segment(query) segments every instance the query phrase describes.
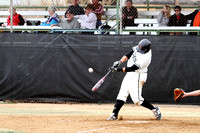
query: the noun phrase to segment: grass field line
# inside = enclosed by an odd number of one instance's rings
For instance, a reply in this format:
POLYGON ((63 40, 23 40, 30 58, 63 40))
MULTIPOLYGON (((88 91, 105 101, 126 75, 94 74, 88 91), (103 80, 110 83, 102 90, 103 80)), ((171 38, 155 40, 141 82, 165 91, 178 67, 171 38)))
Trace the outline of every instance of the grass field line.
POLYGON ((23 132, 9 129, 1 128, 0 129, 0 133, 23 133, 23 132))

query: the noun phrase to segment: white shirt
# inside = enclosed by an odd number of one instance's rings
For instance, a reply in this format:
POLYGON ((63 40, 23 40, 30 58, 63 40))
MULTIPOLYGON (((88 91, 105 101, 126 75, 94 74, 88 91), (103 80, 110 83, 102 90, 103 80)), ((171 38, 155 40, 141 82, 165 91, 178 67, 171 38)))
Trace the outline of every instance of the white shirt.
POLYGON ((127 63, 128 68, 129 67, 133 67, 131 66, 136 65, 138 67, 140 68, 134 72, 142 73, 146 73, 148 70, 148 66, 150 65, 152 56, 152 52, 151 50, 147 53, 143 54, 139 52, 137 52, 136 47, 138 46, 134 47, 133 48, 134 53, 132 55, 129 59, 127 63))
POLYGON ((92 12, 90 14, 86 15, 77 15, 73 17, 79 19, 81 20, 81 29, 96 29, 97 18, 95 14, 92 12))

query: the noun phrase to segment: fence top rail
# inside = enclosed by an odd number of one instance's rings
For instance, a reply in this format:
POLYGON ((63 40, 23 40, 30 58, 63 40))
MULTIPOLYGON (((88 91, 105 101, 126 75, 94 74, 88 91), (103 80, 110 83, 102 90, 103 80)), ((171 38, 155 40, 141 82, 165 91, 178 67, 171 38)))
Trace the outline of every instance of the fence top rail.
POLYGON ((124 32, 196 32, 200 33, 200 27, 125 27, 127 28, 122 31, 124 32))
MULTIPOLYGON (((23 16, 49 16, 49 15, 48 11, 17 11, 17 13, 21 14, 23 16)), ((140 17, 141 16, 156 16, 161 12, 159 11, 138 11, 140 17)), ((116 15, 116 10, 111 10, 113 11, 106 11, 104 12, 104 16, 111 16, 116 15)), ((0 11, 0 16, 8 16, 10 15, 9 11, 0 11)), ((66 11, 56 11, 57 14, 61 16, 64 16, 65 12, 66 11)), ((192 12, 192 10, 188 11, 182 11, 183 14, 188 14, 192 12)), ((171 14, 174 14, 174 11, 171 11, 171 14)))
MULTIPOLYGON (((131 27, 131 30, 130 28, 128 29, 123 30, 125 31, 186 31, 184 32, 191 31, 200 31, 200 27, 131 27)), ((56 26, 50 27, 52 26, 13 26, 13 29, 16 30, 64 30, 60 27, 56 26)), ((10 28, 10 26, 5 26, 7 27, 0 27, 0 30, 9 30, 10 28)), ((91 31, 95 31, 94 30, 98 31, 100 29, 92 29, 91 31)), ((75 31, 80 30, 86 30, 84 29, 75 29, 75 31)), ((72 29, 63 29, 67 31, 68 30, 74 30, 72 29)), ((87 31, 89 31, 91 30, 87 29, 87 31)))
MULTIPOLYGON (((31 9, 35 8, 42 9, 48 9, 49 6, 16 6, 16 8, 27 9, 31 9)), ((150 9, 156 9, 154 8, 159 9, 163 8, 163 6, 139 6, 135 5, 136 8, 147 9, 147 8, 150 9)), ((196 6, 180 6, 183 8, 189 8, 196 9, 200 7, 196 6)), ((115 6, 104 6, 105 9, 114 9, 117 7, 115 6)), ((64 7, 64 9, 70 7, 68 6, 58 6, 55 8, 59 9, 63 9, 64 7)), ((8 8, 11 6, 0 6, 0 10, 2 8, 8 8)), ((171 8, 173 8, 176 6, 171 6, 171 8)), ((82 6, 84 8, 87 6, 82 6)))

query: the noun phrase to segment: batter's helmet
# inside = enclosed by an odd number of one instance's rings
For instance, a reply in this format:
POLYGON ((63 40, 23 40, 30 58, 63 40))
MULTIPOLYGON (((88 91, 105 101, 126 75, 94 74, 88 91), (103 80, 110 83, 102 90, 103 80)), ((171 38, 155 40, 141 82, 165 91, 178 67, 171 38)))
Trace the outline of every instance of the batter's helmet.
POLYGON ((139 43, 137 47, 136 48, 137 51, 143 54, 144 54, 148 52, 149 52, 149 51, 151 48, 151 42, 147 39, 142 39, 139 43))

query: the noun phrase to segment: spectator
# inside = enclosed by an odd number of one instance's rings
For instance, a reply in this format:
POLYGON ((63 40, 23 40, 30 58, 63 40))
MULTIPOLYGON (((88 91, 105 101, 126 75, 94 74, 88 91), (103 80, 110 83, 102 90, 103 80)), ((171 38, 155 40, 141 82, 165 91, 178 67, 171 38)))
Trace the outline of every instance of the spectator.
MULTIPOLYGON (((166 5, 165 5, 161 11, 158 16, 157 21, 159 25, 159 27, 166 27, 168 24, 171 14, 169 13, 171 13, 171 9, 170 6, 166 5)), ((169 33, 167 32, 162 32, 159 34, 164 35, 169 35, 169 33)))
MULTIPOLYGON (((133 6, 131 5, 133 4, 132 0, 127 0, 126 2, 126 6, 122 8, 122 27, 125 28, 127 26, 138 26, 138 25, 134 23, 135 18, 138 18, 138 13, 137 9, 133 6)), ((135 34, 135 32, 130 32, 130 34, 135 34)))
MULTIPOLYGON (((25 23, 23 17, 19 14, 17 14, 16 9, 17 8, 13 7, 13 26, 25 25, 23 24, 25 23)), ((11 24, 10 17, 12 16, 10 15, 7 20, 7 25, 10 26, 11 24)), ((11 15, 11 9, 10 7, 9 12, 11 15)))
MULTIPOLYGON (((97 18, 95 14, 93 13, 95 9, 94 8, 92 4, 88 4, 86 7, 85 14, 83 15, 76 15, 75 18, 80 19, 82 21, 81 24, 81 29, 96 29, 97 18)), ((82 34, 94 34, 94 32, 82 32, 82 34)))
MULTIPOLYGON (((61 22, 56 24, 52 24, 51 26, 59 26, 63 28, 64 29, 80 29, 80 24, 77 19, 75 19, 72 11, 71 10, 67 10, 69 11, 66 11, 65 16, 66 18, 65 19, 61 19, 61 22)), ((77 33, 77 31, 75 32, 76 31, 72 32, 65 32, 68 33, 77 33)))
POLYGON ((97 18, 96 28, 97 28, 102 25, 102 21, 101 23, 103 12, 104 12, 103 7, 103 5, 99 3, 99 0, 92 0, 92 3, 95 9, 94 13, 96 14, 97 18))
MULTIPOLYGON (((199 9, 196 9, 195 11, 188 15, 186 15, 187 20, 192 20, 190 26, 200 26, 200 6, 199 4, 199 9)), ((197 35, 197 33, 190 32, 189 34, 192 35, 197 35)))
POLYGON ((5 27, 5 24, 4 23, 0 23, 0 27, 5 27))
POLYGON ((73 0, 73 5, 69 6, 68 10, 69 12, 69 10, 72 11, 73 15, 80 15, 85 14, 84 9, 82 7, 78 5, 79 0, 73 0))
MULTIPOLYGON (((175 14, 170 17, 169 21, 168 26, 186 26, 187 24, 187 20, 185 16, 181 13, 181 7, 180 6, 176 6, 174 10, 175 12, 175 14)), ((171 33, 169 34, 171 35, 182 35, 182 32, 173 32, 171 33)))
POLYGON ((56 7, 52 6, 51 5, 48 9, 49 15, 50 15, 47 20, 47 21, 42 23, 40 26, 52 26, 50 25, 55 24, 59 23, 59 17, 57 13, 55 13, 56 11, 56 7))
POLYGON ((157 20, 159 24, 159 27, 164 27, 168 25, 169 19, 171 15, 170 14, 171 10, 170 6, 166 5, 165 5, 159 14, 157 20))

